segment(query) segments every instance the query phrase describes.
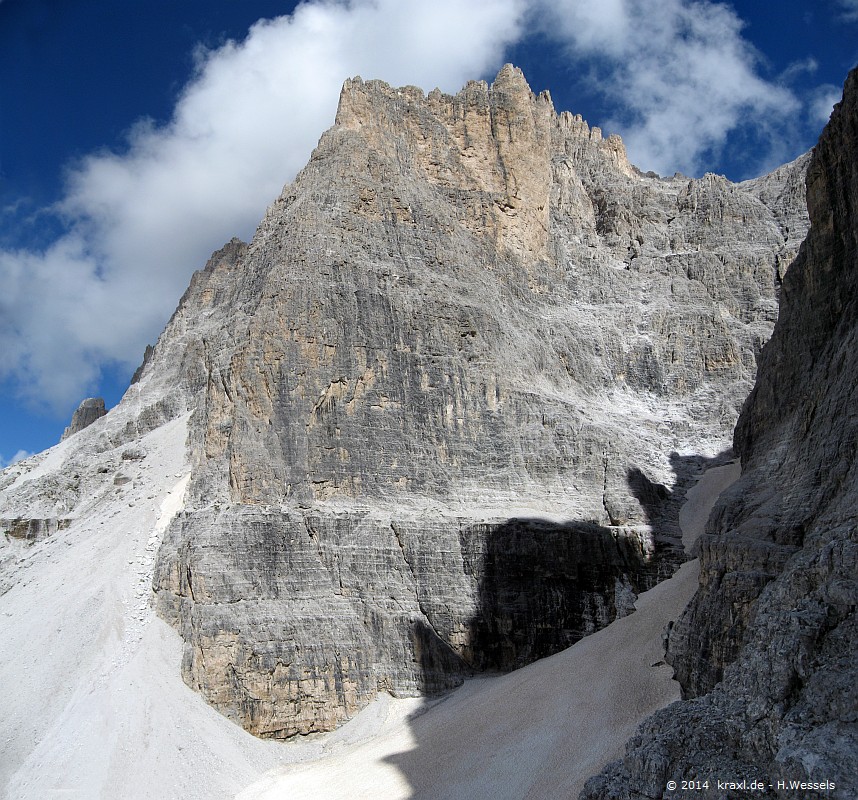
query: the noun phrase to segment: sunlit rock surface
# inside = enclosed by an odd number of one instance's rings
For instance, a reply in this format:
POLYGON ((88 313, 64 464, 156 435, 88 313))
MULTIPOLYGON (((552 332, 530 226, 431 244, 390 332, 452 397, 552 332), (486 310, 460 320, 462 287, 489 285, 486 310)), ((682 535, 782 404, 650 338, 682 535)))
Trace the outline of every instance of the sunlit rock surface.
POLYGON ((153 573, 157 608, 185 637, 184 678, 219 710, 258 735, 276 737, 332 729, 383 690, 402 695, 449 688, 474 670, 508 670, 558 650, 631 610, 637 593, 670 574, 683 557, 675 514, 689 480, 730 444, 730 432, 755 376, 757 356, 777 316, 779 288, 806 229, 801 188, 806 158, 743 185, 710 174, 696 180, 645 175, 628 163, 622 142, 568 113, 556 114, 548 94, 533 95, 520 71, 507 66, 490 86, 473 81, 455 97, 355 79, 345 83, 335 126, 324 134, 308 165, 271 205, 250 244, 232 240, 194 278, 171 321, 118 408, 67 443, 64 457, 25 481, 10 478, 0 503, 3 519, 74 517, 101 494, 120 491, 142 436, 187 413, 190 477, 182 511, 164 534, 153 573))
MULTIPOLYGON (((842 97, 815 150, 807 172, 807 200, 812 224, 806 241, 784 279, 780 319, 760 359, 759 376, 736 427, 735 446, 742 459, 743 477, 719 500, 700 546, 701 580, 699 592, 670 634, 668 656, 689 700, 652 717, 631 742, 626 758, 590 783, 582 798, 640 798, 660 796, 667 780, 690 776, 753 776, 766 780, 768 797, 858 797, 858 672, 856 668, 858 584, 858 418, 855 405, 858 361, 858 71, 851 72, 842 97), (818 785, 797 791, 789 780, 818 785), (818 788, 828 781, 837 789, 818 788)), ((719 797, 745 797, 740 790, 719 797)))
POLYGON ((62 436, 63 440, 87 427, 106 414, 105 402, 103 398, 86 398, 80 404, 74 413, 70 424, 65 430, 62 436))

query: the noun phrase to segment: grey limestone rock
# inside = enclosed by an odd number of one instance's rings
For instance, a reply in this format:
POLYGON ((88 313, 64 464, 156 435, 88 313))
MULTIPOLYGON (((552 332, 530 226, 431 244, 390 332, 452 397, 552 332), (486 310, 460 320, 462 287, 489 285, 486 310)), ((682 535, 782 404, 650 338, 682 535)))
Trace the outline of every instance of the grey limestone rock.
POLYGON ((139 381, 181 362, 181 379, 196 395, 190 433, 194 467, 187 513, 167 532, 154 582, 161 612, 181 630, 187 644, 183 673, 217 708, 258 734, 277 737, 332 728, 382 690, 403 694, 446 688, 473 670, 509 669, 560 649, 630 610, 633 594, 666 576, 683 557, 667 508, 678 504, 693 458, 669 454, 720 451, 754 375, 756 355, 777 316, 777 263, 794 247, 781 219, 802 218, 783 190, 804 164, 788 166, 765 187, 742 188, 712 174, 699 180, 646 177, 628 163, 622 143, 567 113, 556 115, 547 93, 534 97, 519 70, 506 66, 491 86, 472 82, 456 97, 354 79, 344 86, 335 126, 323 136, 309 164, 269 209, 250 245, 233 241, 197 275, 139 381))
POLYGON ((65 430, 61 438, 63 440, 87 427, 97 420, 106 415, 105 403, 103 398, 85 398, 73 414, 70 424, 65 430))
POLYGON ((14 540, 28 544, 32 544, 50 536, 58 531, 68 527, 70 520, 66 519, 29 517, 14 519, 0 519, 0 531, 7 540, 14 540))
POLYGON ((475 671, 511 669, 558 650, 631 610, 635 594, 668 576, 684 557, 675 517, 686 485, 729 444, 734 423, 755 376, 757 355, 772 331, 784 267, 802 236, 801 160, 750 184, 733 184, 718 176, 660 178, 629 165, 622 142, 566 112, 557 114, 547 93, 534 96, 520 71, 507 65, 492 83, 471 82, 456 96, 354 78, 344 85, 335 125, 323 135, 308 165, 270 206, 250 243, 231 240, 198 272, 125 396, 102 426, 81 433, 59 471, 9 485, 0 502, 3 517, 76 513, 99 492, 120 492, 140 436, 175 417, 190 413, 187 448, 192 471, 184 509, 164 535, 152 582, 159 611, 185 638, 183 674, 217 709, 258 735, 280 737, 331 729, 383 691, 401 695, 442 690, 475 671))
MULTIPOLYGON (((858 602, 858 427, 854 404, 858 360, 858 70, 853 70, 807 170, 807 200, 812 224, 805 242, 783 281, 780 317, 760 359, 758 379, 735 429, 735 448, 742 458, 743 476, 716 504, 701 545, 701 581, 699 591, 668 637, 668 655, 688 699, 649 719, 630 744, 625 758, 591 781, 582 798, 661 798, 667 779, 709 775, 757 777, 772 785, 766 796, 852 798, 858 795, 858 626, 855 619, 858 602), (789 780, 815 784, 831 782, 836 789, 791 789, 789 780)), ((728 790, 717 797, 746 796, 728 790)))

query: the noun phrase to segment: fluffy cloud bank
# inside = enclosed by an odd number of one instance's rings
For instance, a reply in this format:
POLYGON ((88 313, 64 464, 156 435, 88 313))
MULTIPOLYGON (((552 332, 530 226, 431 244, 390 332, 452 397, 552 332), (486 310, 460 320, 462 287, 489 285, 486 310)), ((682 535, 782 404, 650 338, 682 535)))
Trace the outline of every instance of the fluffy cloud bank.
POLYGON ((585 66, 590 62, 593 79, 618 111, 613 119, 602 121, 605 127, 622 133, 631 158, 637 165, 665 174, 678 170, 694 174, 701 166, 701 155, 719 152, 729 133, 741 125, 763 130, 773 125, 777 128, 799 110, 799 103, 790 91, 759 76, 756 52, 742 36, 742 22, 730 7, 718 3, 683 0, 554 0, 545 3, 544 20, 546 33, 564 43, 568 58, 585 66))
POLYGON ((144 345, 156 337, 187 284, 191 272, 231 235, 250 236, 266 205, 306 161, 320 134, 332 123, 342 80, 356 74, 452 90, 501 61, 504 47, 520 35, 522 0, 438 0, 404 3, 394 0, 355 0, 349 3, 318 0, 300 5, 292 15, 254 24, 244 41, 199 54, 196 74, 182 94, 169 124, 160 128, 142 120, 130 133, 126 153, 94 153, 71 170, 66 193, 57 206, 68 232, 39 252, 0 251, 0 378, 14 378, 28 398, 64 413, 95 385, 104 364, 117 363, 127 368, 140 359, 144 345))
POLYGON ((289 15, 254 25, 244 40, 198 54, 197 71, 179 98, 170 123, 160 127, 143 120, 130 132, 125 153, 94 153, 71 169, 65 194, 55 209, 64 221, 65 233, 39 251, 0 251, 0 379, 13 380, 27 396, 65 414, 97 384, 105 365, 132 367, 163 326, 193 271, 231 235, 249 236, 267 204, 306 161, 321 132, 332 123, 341 82, 348 76, 381 77, 389 82, 455 91, 469 78, 494 74, 509 46, 538 31, 556 39, 572 62, 585 64, 617 111, 614 129, 624 133, 633 159, 643 168, 696 170, 703 154, 719 146, 740 122, 764 125, 796 110, 793 94, 759 77, 753 52, 741 36, 741 23, 726 5, 692 0, 418 0, 309 0, 289 15))

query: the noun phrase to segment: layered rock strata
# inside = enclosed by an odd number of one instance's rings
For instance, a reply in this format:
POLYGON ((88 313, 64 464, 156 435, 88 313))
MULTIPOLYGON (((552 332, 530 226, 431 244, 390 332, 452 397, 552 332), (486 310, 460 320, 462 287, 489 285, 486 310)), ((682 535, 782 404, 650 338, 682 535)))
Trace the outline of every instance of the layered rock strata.
MULTIPOLYGON (((815 149, 807 174, 807 199, 812 225, 798 257, 784 278, 780 316, 772 338, 761 354, 758 379, 735 429, 735 449, 742 457, 743 476, 716 505, 700 548, 701 580, 698 594, 668 637, 668 656, 689 700, 652 717, 630 744, 626 758, 592 781, 583 798, 660 798, 667 781, 679 777, 752 776, 772 785, 766 796, 851 798, 858 795, 858 618, 858 419, 855 412, 858 360, 858 69, 848 77, 843 96, 815 149), (789 781, 815 785, 797 791, 789 781)), ((727 791, 718 797, 745 797, 741 791, 727 791)))
POLYGON ((251 243, 232 240, 199 272, 117 410, 71 440, 65 464, 10 484, 0 504, 3 516, 82 514, 87 494, 121 490, 122 466, 113 455, 101 479, 75 452, 121 453, 163 422, 190 411, 188 448, 192 472, 183 510, 164 535, 153 580, 159 611, 185 638, 184 677, 221 711, 258 735, 280 737, 331 729, 381 691, 404 694, 448 688, 473 670, 509 669, 556 651, 632 609, 635 594, 665 576, 684 558, 675 519, 686 483, 725 446, 775 318, 780 280, 802 237, 801 159, 762 180, 735 185, 718 176, 660 178, 629 165, 622 142, 568 113, 556 114, 547 92, 534 97, 519 70, 505 66, 491 86, 473 81, 456 96, 353 79, 343 89, 335 126, 324 134, 310 162, 268 210, 251 243))
POLYGON ((30 544, 45 538, 68 526, 70 520, 53 518, 44 519, 28 517, 15 519, 0 519, 0 531, 7 540, 15 540, 30 544))

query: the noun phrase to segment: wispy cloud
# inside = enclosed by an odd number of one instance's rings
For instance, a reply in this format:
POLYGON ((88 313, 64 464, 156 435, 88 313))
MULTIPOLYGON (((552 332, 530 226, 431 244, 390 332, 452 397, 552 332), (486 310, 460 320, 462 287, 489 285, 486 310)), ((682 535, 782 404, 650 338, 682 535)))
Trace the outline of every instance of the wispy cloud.
POLYGON ((665 173, 680 170, 695 173, 723 146, 729 133, 742 125, 766 131, 798 111, 799 103, 790 90, 760 77, 755 51, 742 36, 742 22, 730 7, 718 3, 677 0, 548 0, 542 4, 542 18, 547 34, 565 43, 569 59, 587 64, 596 87, 615 102, 619 113, 605 125, 623 134, 631 159, 641 167, 665 173))
POLYGON ((837 0, 843 11, 843 16, 847 19, 853 21, 858 21, 858 0, 837 0))
POLYGON ((832 112, 834 105, 840 101, 842 97, 842 88, 830 84, 823 84, 816 88, 811 97, 809 103, 809 112, 811 116, 820 126, 824 126, 828 121, 832 112))
POLYGON ((779 80, 783 83, 787 83, 804 74, 813 74, 818 70, 819 66, 817 60, 811 57, 810 57, 790 63, 784 71, 780 73, 779 80))
POLYGON ((10 459, 6 459, 0 454, 0 469, 3 469, 27 458, 33 455, 33 453, 22 449, 17 451, 10 459))

